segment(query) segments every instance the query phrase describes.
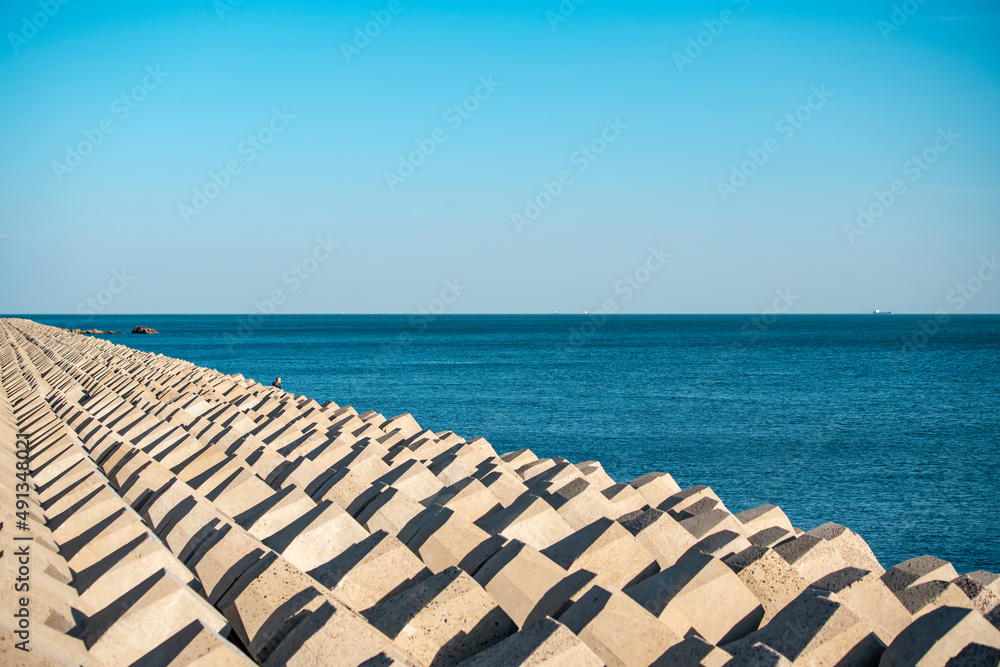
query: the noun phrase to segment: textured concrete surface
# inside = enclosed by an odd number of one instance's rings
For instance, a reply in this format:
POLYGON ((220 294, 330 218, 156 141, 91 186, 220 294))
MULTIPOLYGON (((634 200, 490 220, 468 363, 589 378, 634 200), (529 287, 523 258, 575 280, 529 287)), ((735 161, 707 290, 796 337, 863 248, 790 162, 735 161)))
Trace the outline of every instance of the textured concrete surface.
POLYGON ((599 462, 541 458, 529 450, 499 453, 484 439, 426 430, 409 414, 392 417, 289 394, 251 380, 23 320, 0 321, 0 663, 16 665, 447 665, 649 666, 860 665, 998 665, 1000 651, 1000 576, 987 572, 959 573, 947 562, 927 555, 884 569, 860 535, 832 522, 804 532, 773 504, 732 513, 707 485, 681 489, 668 473, 651 472, 624 484, 610 477, 599 462), (31 535, 31 594, 15 592, 21 536, 31 535), (21 652, 18 613, 30 616, 30 653, 21 652))

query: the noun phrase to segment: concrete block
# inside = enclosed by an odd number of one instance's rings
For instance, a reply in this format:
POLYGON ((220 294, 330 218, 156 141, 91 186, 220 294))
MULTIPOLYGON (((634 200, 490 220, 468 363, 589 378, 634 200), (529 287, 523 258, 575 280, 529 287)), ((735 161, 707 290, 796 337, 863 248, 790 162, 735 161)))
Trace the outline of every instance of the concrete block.
POLYGON ((204 479, 206 472, 226 462, 231 458, 219 450, 209 446, 198 454, 172 469, 179 479, 184 482, 196 486, 200 478, 204 479))
POLYGON ((356 502, 365 492, 369 490, 375 481, 389 472, 389 466, 379 458, 373 457, 361 457, 349 466, 342 469, 313 494, 313 498, 317 500, 332 500, 353 515, 362 509, 363 505, 357 507, 356 502))
POLYGON ((392 418, 386 421, 379 426, 381 430, 387 434, 398 430, 403 436, 408 438, 421 432, 421 428, 411 414, 405 413, 392 418))
POLYGON ((723 503, 710 487, 704 486, 693 486, 674 494, 659 504, 657 508, 668 513, 675 519, 682 520, 713 509, 725 509, 723 503))
MULTIPOLYGON (((344 468, 356 467, 362 459, 371 458, 387 461, 388 457, 384 448, 366 444, 369 441, 355 441, 351 435, 337 434, 336 436, 330 435, 333 439, 317 447, 306 455, 318 467, 338 471, 344 468)), ((389 470, 388 466, 384 469, 389 470)))
POLYGON ((428 467, 444 486, 449 486, 458 482, 475 476, 477 470, 476 465, 464 457, 450 451, 435 458, 428 467))
POLYGON ((251 667, 255 664, 247 658, 245 654, 216 632, 199 621, 194 621, 148 653, 133 664, 137 667, 251 667))
POLYGON ((499 469, 494 469, 484 474, 482 468, 476 476, 483 484, 497 499, 504 508, 509 507, 519 498, 530 491, 516 474, 511 474, 499 469))
POLYGON ((499 458, 516 470, 521 467, 539 459, 530 449, 522 449, 517 451, 500 454, 499 458))
POLYGON ((849 566, 837 550, 826 540, 808 534, 804 534, 796 539, 778 544, 774 548, 777 553, 794 567, 807 582, 811 583, 849 566))
POLYGON ((348 609, 326 600, 318 608, 301 614, 302 620, 293 627, 264 663, 265 667, 327 667, 334 658, 338 664, 354 665, 418 667, 418 663, 407 655, 387 638, 348 609))
POLYGON ((777 506, 768 504, 741 512, 734 516, 743 524, 743 530, 738 531, 747 536, 753 535, 765 529, 780 528, 792 533, 793 529, 791 522, 782 510, 777 506))
POLYGON ((466 477, 447 487, 424 501, 425 505, 429 506, 433 504, 451 509, 474 522, 489 514, 501 510, 502 506, 495 496, 478 480, 473 477, 466 477))
POLYGON ((757 629, 764 615, 764 610, 756 597, 728 566, 721 561, 698 552, 690 552, 670 568, 636 585, 625 589, 625 593, 679 635, 686 636, 692 629, 708 642, 721 645, 739 639, 757 629))
POLYGON ((490 648, 461 663, 459 667, 507 667, 511 665, 518 665, 524 667, 603 667, 604 663, 590 648, 566 627, 550 618, 542 618, 527 628, 507 638, 490 648))
POLYGON ((971 602, 962 590, 957 586, 949 582, 935 581, 929 581, 924 583, 913 585, 897 593, 896 596, 906 609, 916 617, 943 606, 962 608, 972 608, 971 602))
POLYGON ((743 536, 743 526, 737 518, 724 509, 714 509, 680 520, 680 524, 698 540, 723 531, 728 531, 743 536))
POLYGON ((626 530, 618 523, 608 519, 602 519, 578 531, 541 552, 568 571, 587 570, 600 576, 607 585, 621 589, 642 581, 660 570, 655 558, 626 530))
POLYGON ((1000 667, 1000 649, 989 647, 981 644, 971 643, 955 657, 948 661, 947 667, 1000 667))
POLYGON ((256 538, 263 540, 281 531, 316 508, 316 503, 302 491, 296 487, 290 486, 282 490, 274 493, 255 506, 234 517, 235 522, 256 538))
POLYGON ((680 643, 683 639, 629 597, 619 592, 595 586, 557 619, 574 633, 609 667, 645 667, 655 663, 672 647, 680 643))
POLYGON ((418 461, 411 459, 394 467, 375 481, 399 489, 418 502, 424 501, 438 493, 444 488, 442 483, 428 468, 418 461))
POLYGON ((650 509, 623 517, 619 521, 656 560, 662 570, 671 566, 696 543, 696 539, 674 519, 664 512, 656 509, 650 509))
POLYGON ((543 550, 570 536, 574 532, 561 516, 545 501, 529 493, 525 493, 505 509, 487 516, 477 522, 478 526, 490 534, 498 534, 508 539, 521 541, 538 550, 543 550))
POLYGON ((544 497, 573 530, 579 530, 601 519, 617 519, 620 515, 615 506, 605 497, 584 479, 580 477, 544 497))
MULTIPOLYGON (((58 548, 52 550, 40 543, 32 547, 33 570, 43 572, 53 579, 63 584, 70 584, 73 578, 73 574, 65 560, 58 552, 58 548)), ((0 530, 0 552, 8 554, 16 554, 18 547, 17 543, 13 538, 12 530, 0 530)), ((4 518, 4 525, 17 525, 5 523, 8 521, 17 520, 12 518, 4 518)), ((9 563, 13 566, 15 558, 10 558, 9 563)), ((12 585, 9 590, 14 590, 12 585)), ((13 578, 7 581, 13 581, 13 578)))
POLYGON ((767 626, 738 641, 722 646, 729 652, 738 657, 759 643, 767 646, 797 665, 837 665, 845 667, 859 667, 877 664, 884 648, 867 625, 832 593, 809 588, 775 616, 767 626))
POLYGON ((841 557, 849 566, 869 571, 881 576, 885 571, 867 543, 860 536, 843 526, 833 523, 826 523, 808 532, 807 534, 824 539, 841 557))
POLYGON ((490 443, 484 438, 480 437, 476 437, 468 442, 456 445, 448 450, 465 459, 474 466, 477 466, 485 461, 493 459, 499 458, 497 453, 490 443))
POLYGON ((646 509, 649 507, 647 502, 643 496, 631 486, 626 484, 615 484, 601 491, 602 494, 610 501, 617 511, 616 519, 627 514, 646 509))
MULTIPOLYGON (((279 489, 285 486, 296 485, 305 490, 311 479, 303 480, 303 473, 310 473, 311 463, 304 459, 296 461, 289 461, 274 450, 266 446, 257 446, 255 450, 249 451, 253 446, 250 440, 245 440, 237 448, 233 456, 245 462, 255 474, 275 489, 279 489), (294 471, 298 472, 297 476, 293 479, 286 482, 287 477, 294 471), (301 470, 302 465, 309 466, 306 471, 301 470)), ((324 471, 316 471, 317 475, 324 471)))
POLYGON ((76 516, 78 512, 96 504, 114 500, 116 494, 108 487, 107 482, 98 475, 91 475, 59 496, 52 499, 45 509, 45 514, 49 528, 54 533, 59 530, 68 519, 76 516))
POLYGON ((268 536, 263 540, 265 545, 279 553, 301 570, 308 571, 324 565, 369 538, 369 533, 344 510, 331 501, 325 501, 314 507, 280 530, 268 536))
POLYGON ((920 617, 900 633, 886 649, 879 667, 944 667, 972 645, 977 645, 1000 651, 1000 632, 975 611, 961 608, 942 607, 920 617))
POLYGON ((525 482, 529 482, 534 478, 548 470, 553 468, 557 465, 557 461, 547 458, 543 459, 537 459, 531 460, 527 463, 515 469, 517 473, 525 482))
POLYGON ((712 533, 697 542, 692 548, 701 552, 719 559, 724 559, 742 552, 753 546, 747 539, 732 531, 724 530, 719 532, 712 533))
POLYGON ((726 667, 793 667, 792 662, 778 652, 764 644, 756 643, 749 648, 743 651, 726 665, 726 667))
POLYGON ((912 615, 881 580, 877 574, 856 568, 847 568, 823 578, 812 584, 813 588, 829 591, 836 594, 839 601, 846 605, 866 623, 882 643, 887 646, 912 622, 912 615))
POLYGON ((650 507, 659 507, 669 497, 681 492, 681 488, 669 474, 661 472, 653 472, 635 478, 628 484, 641 494, 650 507))
MULTIPOLYGON (((183 549, 190 552, 190 556, 185 559, 186 564, 196 574, 204 589, 206 598, 215 605, 249 569, 265 558, 269 552, 261 543, 237 526, 231 524, 207 525, 204 530, 193 536, 192 541, 201 541, 196 547, 186 544, 183 549)), ((178 551, 179 555, 183 558, 185 552, 178 551)))
POLYGON ((752 546, 738 554, 728 557, 724 561, 736 574, 746 587, 753 593, 764 609, 764 615, 760 622, 761 627, 767 625, 771 619, 805 590, 808 584, 791 565, 770 548, 752 546))
POLYGON ((439 573, 450 567, 458 567, 472 574, 503 545, 505 538, 498 536, 492 536, 461 515, 449 509, 440 507, 432 507, 427 510, 425 519, 413 530, 403 530, 398 537, 413 551, 417 554, 432 573, 439 573))
POLYGON ((769 547, 773 547, 783 542, 788 541, 796 537, 795 533, 778 527, 774 527, 765 529, 748 536, 748 540, 753 546, 769 547))
POLYGON ((523 628, 546 616, 556 617, 569 605, 571 598, 580 591, 570 582, 564 583, 569 575, 567 571, 533 548, 519 541, 511 541, 490 558, 475 574, 474 578, 500 606, 519 628, 523 628))
POLYGON ((439 442, 448 448, 451 448, 457 445, 465 444, 465 439, 450 430, 436 433, 435 435, 439 442))
POLYGON ((450 568, 413 586, 365 613, 369 622, 417 660, 428 665, 454 664, 472 657, 514 633, 517 627, 490 596, 467 574, 457 568, 450 568))
MULTIPOLYGON (((92 506, 82 513, 89 516, 77 522, 75 516, 64 523, 53 537, 59 545, 59 552, 68 561, 72 561, 76 555, 86 548, 89 543, 104 533, 110 534, 123 529, 140 529, 141 525, 118 498, 118 502, 110 501, 99 504, 96 508, 92 506)), ((135 533, 125 538, 130 539, 135 533)))
POLYGON ((951 563, 931 556, 921 556, 903 562, 890 568, 882 577, 883 583, 896 594, 910 587, 934 581, 945 582, 951 582, 959 577, 951 563))
MULTIPOLYGON (((11 619, 10 623, 18 623, 20 619, 13 615, 19 612, 22 599, 26 597, 32 625, 37 626, 44 625, 58 632, 70 632, 79 628, 85 620, 87 614, 92 614, 95 610, 79 598, 72 587, 41 572, 33 569, 30 575, 30 591, 16 591, 14 583, 20 574, 18 570, 18 558, 15 551, 7 552, 7 557, 0 559, 0 577, 9 584, 0 588, 0 610, 4 619, 11 619)), ((36 545, 31 552, 32 560, 36 557, 39 550, 36 545)), ((33 634, 31 639, 37 639, 33 634)))
POLYGON ((1000 576, 986 571, 978 571, 963 575, 952 582, 965 592, 975 608, 985 617, 989 616, 1000 609, 1000 576))
POLYGON ((230 622, 234 632, 258 662, 265 662, 299 619, 300 614, 314 611, 324 603, 325 599, 313 580, 286 560, 270 552, 243 571, 216 604, 230 622))
POLYGON ((608 475, 600 462, 594 461, 587 461, 576 464, 575 466, 589 483, 597 489, 602 492, 616 485, 615 480, 608 475))
POLYGON ((377 494, 357 515, 357 521, 371 533, 383 530, 392 535, 397 535, 417 517, 426 511, 425 507, 398 489, 381 485, 377 494))
POLYGON ((199 490, 222 511, 231 516, 236 516, 260 504, 275 493, 265 482, 255 475, 249 469, 234 461, 227 461, 227 467, 217 471, 213 478, 222 481, 216 485, 210 481, 199 486, 199 490))
POLYGON ((319 429, 289 443, 277 450, 279 454, 287 458, 292 459, 303 457, 313 461, 331 446, 343 444, 331 439, 320 424, 319 429))
MULTIPOLYGON (((566 486, 572 482, 579 481, 587 487, 593 486, 583 476, 582 472, 566 459, 558 458, 553 460, 554 465, 543 469, 536 467, 538 474, 533 474, 525 478, 527 486, 534 492, 540 495, 551 492, 566 486)), ((601 490, 596 486, 591 489, 597 494, 601 490)))
POLYGON ((680 665, 692 667, 723 667, 731 663, 732 657, 728 652, 703 640, 695 635, 691 635, 668 650, 654 665, 665 667, 672 665, 680 665))
POLYGON ((120 535, 112 542, 104 541, 102 545, 92 543, 87 547, 99 550, 99 556, 86 558, 87 566, 82 568, 82 563, 72 562, 76 573, 73 584, 85 604, 92 609, 102 609, 160 569, 166 569, 186 584, 191 584, 194 578, 188 569, 173 556, 162 543, 140 526, 139 530, 119 531, 120 535))
POLYGON ((96 660, 109 664, 131 664, 165 642, 190 623, 198 621, 218 634, 225 634, 228 630, 227 623, 218 612, 171 573, 165 570, 160 570, 88 620, 82 637, 90 653, 96 660))
POLYGON ((355 611, 360 612, 371 608, 380 602, 399 593, 414 584, 430 576, 429 572, 417 556, 396 538, 383 531, 378 531, 330 561, 310 571, 309 575, 329 589, 333 595, 355 611))

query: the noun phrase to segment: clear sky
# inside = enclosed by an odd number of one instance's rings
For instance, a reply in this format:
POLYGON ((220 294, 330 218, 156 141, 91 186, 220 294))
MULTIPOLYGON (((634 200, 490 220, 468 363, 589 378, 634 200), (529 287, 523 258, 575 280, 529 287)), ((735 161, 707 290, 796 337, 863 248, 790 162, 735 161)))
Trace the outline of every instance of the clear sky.
POLYGON ((596 311, 610 300, 620 313, 755 313, 773 305, 777 290, 794 295, 789 313, 1000 311, 1000 279, 986 261, 1000 253, 1000 8, 992 1, 955 0, 882 1, 701 0, 679 3, 588 0, 441 2, 430 0, 217 0, 130 1, 10 0, 0 8, 0 132, 0 313, 75 313, 91 298, 106 313, 246 313, 276 295, 278 313, 414 313, 446 295, 448 313, 535 313, 596 311), (956 286, 979 289, 955 299, 956 286))

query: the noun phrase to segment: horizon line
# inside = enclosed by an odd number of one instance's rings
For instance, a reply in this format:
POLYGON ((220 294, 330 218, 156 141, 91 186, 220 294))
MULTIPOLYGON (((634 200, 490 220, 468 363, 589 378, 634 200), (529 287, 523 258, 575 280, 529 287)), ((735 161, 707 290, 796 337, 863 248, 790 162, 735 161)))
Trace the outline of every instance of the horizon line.
POLYGON ((123 317, 233 317, 339 317, 432 317, 436 319, 468 317, 547 317, 604 316, 609 318, 628 317, 718 317, 773 316, 786 318, 799 317, 855 317, 940 316, 991 317, 1000 316, 1000 312, 992 313, 912 312, 887 311, 883 313, 862 312, 775 313, 766 311, 758 312, 702 313, 618 313, 586 312, 554 312, 548 313, 532 312, 510 313, 485 312, 469 313, 390 313, 384 312, 362 313, 341 313, 318 312, 287 313, 231 312, 205 313, 117 313, 95 314, 61 313, 0 314, 0 319, 10 318, 55 317, 73 317, 89 319, 123 317))

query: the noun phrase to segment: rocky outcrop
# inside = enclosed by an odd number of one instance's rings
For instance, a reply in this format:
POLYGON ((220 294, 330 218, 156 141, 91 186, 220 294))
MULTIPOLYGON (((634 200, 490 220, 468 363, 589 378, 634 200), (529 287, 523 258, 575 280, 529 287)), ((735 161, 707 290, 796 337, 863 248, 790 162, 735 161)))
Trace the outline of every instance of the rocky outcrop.
POLYGON ((158 331, 150 328, 139 326, 132 329, 132 334, 158 334, 158 331))

